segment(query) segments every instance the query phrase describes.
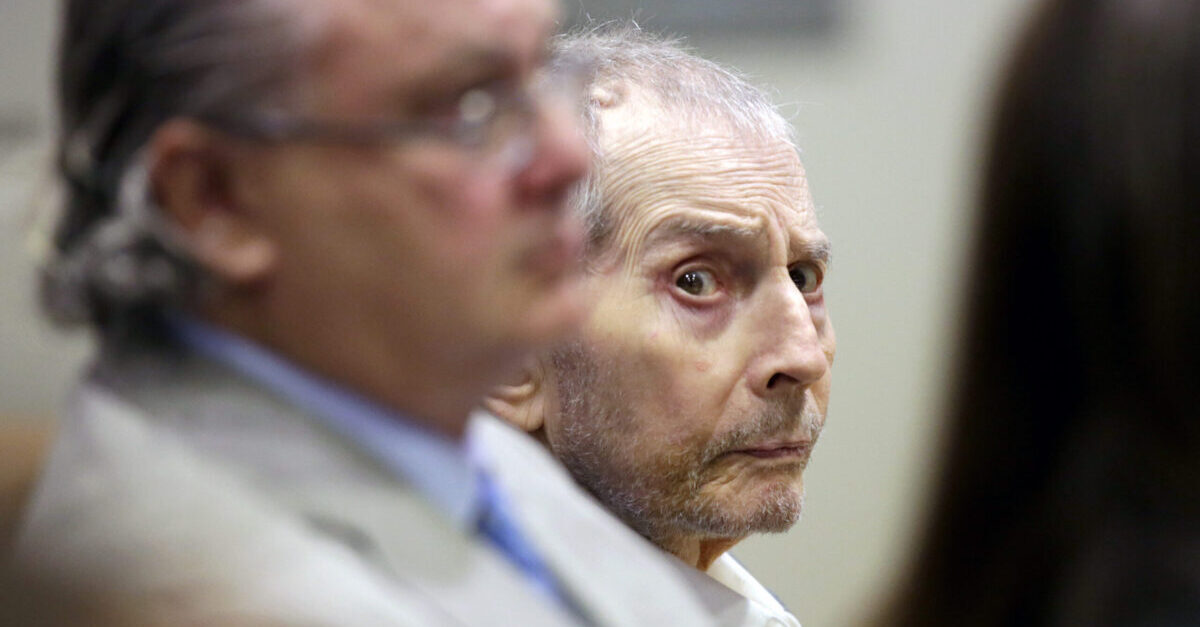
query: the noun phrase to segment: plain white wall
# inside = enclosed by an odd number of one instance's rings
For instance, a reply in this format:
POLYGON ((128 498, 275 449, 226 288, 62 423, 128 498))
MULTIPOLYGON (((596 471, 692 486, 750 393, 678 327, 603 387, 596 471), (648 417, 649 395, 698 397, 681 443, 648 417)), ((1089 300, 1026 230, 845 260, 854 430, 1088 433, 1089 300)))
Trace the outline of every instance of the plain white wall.
MULTIPOLYGON (((973 217, 972 190, 981 126, 986 117, 993 81, 1016 22, 1030 6, 1030 0, 856 0, 841 31, 825 42, 734 35, 691 40, 704 54, 742 69, 758 82, 772 86, 797 127, 823 226, 834 242, 835 260, 827 290, 839 344, 829 422, 806 475, 808 492, 804 521, 786 535, 749 539, 734 551, 810 627, 849 625, 868 611, 904 559, 929 474, 954 336, 961 269, 973 217)), ((61 337, 34 316, 27 230, 32 221, 29 199, 44 196, 44 151, 0 138, 0 413, 51 415, 69 379, 87 353, 84 337, 61 337)), ((47 129, 48 67, 54 4, 45 0, 0 0, 0 116, 25 118, 47 129)))

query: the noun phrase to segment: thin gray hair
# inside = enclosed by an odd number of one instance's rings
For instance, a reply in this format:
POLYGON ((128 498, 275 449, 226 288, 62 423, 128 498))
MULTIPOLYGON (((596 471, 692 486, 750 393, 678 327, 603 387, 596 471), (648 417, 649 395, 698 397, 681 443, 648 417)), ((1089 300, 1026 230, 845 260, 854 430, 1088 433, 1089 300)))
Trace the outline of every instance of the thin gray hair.
POLYGON ((41 267, 40 284, 42 307, 50 318, 63 326, 90 323, 103 332, 139 324, 150 314, 194 300, 203 284, 203 271, 173 236, 149 189, 144 147, 158 128, 170 118, 237 114, 251 107, 279 105, 293 97, 288 88, 296 84, 310 36, 310 22, 297 17, 300 7, 292 0, 66 0, 62 6, 63 16, 57 64, 58 170, 65 192, 52 237, 50 252, 41 267))
POLYGON ((684 45, 681 39, 650 33, 631 22, 608 22, 597 26, 586 26, 559 36, 555 41, 554 58, 556 63, 582 65, 591 69, 585 91, 588 95, 582 104, 583 125, 593 158, 592 170, 573 190, 571 206, 583 219, 587 229, 587 256, 593 257, 602 250, 615 226, 611 209, 615 201, 603 185, 607 157, 602 147, 601 103, 591 95, 595 88, 618 86, 638 88, 655 99, 662 110, 677 120, 704 125, 720 121, 736 132, 760 138, 785 142, 798 151, 793 127, 778 110, 765 90, 754 85, 738 71, 700 57, 684 45))

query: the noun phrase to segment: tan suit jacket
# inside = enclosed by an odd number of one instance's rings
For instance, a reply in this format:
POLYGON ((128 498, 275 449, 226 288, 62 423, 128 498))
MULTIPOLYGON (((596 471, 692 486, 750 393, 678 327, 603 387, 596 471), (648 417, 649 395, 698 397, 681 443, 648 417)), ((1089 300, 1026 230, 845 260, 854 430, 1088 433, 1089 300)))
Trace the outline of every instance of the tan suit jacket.
POLYGON ((572 625, 578 621, 542 597, 489 545, 453 525, 410 487, 297 407, 212 362, 187 355, 134 351, 105 357, 73 395, 17 542, 19 562, 45 576, 118 604, 131 604, 163 625, 293 625, 370 627, 388 625, 572 625))

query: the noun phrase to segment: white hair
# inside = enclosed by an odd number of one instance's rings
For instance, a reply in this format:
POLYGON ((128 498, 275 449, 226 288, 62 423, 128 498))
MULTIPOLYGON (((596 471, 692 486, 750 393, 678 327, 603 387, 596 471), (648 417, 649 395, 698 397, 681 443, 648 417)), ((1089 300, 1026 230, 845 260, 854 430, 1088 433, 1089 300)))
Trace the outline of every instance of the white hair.
MULTIPOLYGON (((674 119, 703 126, 721 122, 739 133, 796 146, 794 129, 775 106, 766 91, 752 84, 737 71, 696 55, 678 39, 648 33, 633 23, 611 22, 561 35, 555 40, 555 63, 581 64, 591 69, 586 92, 590 94, 595 87, 633 87, 652 97, 658 106, 674 119)), ((606 158, 601 146, 602 126, 600 118, 602 103, 589 96, 582 102, 585 133, 593 154, 593 170, 573 191, 573 206, 587 224, 589 256, 601 250, 613 227, 610 211, 612 197, 602 184, 606 158)))

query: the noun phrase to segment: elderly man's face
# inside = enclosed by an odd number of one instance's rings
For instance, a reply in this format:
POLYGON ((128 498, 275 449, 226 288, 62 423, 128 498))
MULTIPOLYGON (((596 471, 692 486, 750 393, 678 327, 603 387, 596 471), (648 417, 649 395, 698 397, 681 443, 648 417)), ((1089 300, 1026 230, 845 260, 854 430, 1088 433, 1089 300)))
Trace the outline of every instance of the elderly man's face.
MULTIPOLYGON (((491 372, 573 327, 584 313, 574 260, 582 239, 581 227, 563 209, 565 190, 587 170, 587 153, 570 107, 540 102, 525 127, 511 129, 522 138, 496 155, 435 138, 374 145, 303 141, 267 145, 246 165, 252 169, 250 193, 280 260, 270 283, 290 318, 316 337, 340 338, 339 355, 316 355, 309 360, 331 371, 351 370, 398 357, 412 362, 412 377, 395 377, 378 387, 409 388, 436 404, 438 396, 454 397, 456 383, 491 372)), ((328 0, 315 21, 321 42, 308 62, 311 84, 301 92, 305 118, 368 126, 382 121, 443 120, 454 114, 464 92, 524 86, 540 71, 556 14, 553 0, 446 0, 435 3, 397 0, 328 0)), ((414 406, 411 410, 435 415, 439 408, 414 406)))
POLYGON ((798 519, 802 497, 802 474, 825 419, 835 341, 821 288, 829 260, 829 242, 817 224, 803 169, 794 150, 784 142, 753 139, 712 128, 700 130, 663 124, 653 130, 612 113, 604 120, 607 188, 620 191, 614 210, 617 225, 586 283, 599 299, 578 340, 555 351, 547 369, 550 390, 544 433, 550 447, 580 481, 638 531, 669 549, 680 539, 739 539, 752 532, 785 530, 798 519))

